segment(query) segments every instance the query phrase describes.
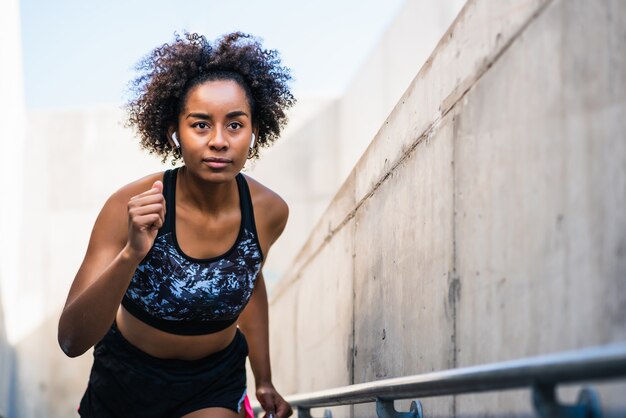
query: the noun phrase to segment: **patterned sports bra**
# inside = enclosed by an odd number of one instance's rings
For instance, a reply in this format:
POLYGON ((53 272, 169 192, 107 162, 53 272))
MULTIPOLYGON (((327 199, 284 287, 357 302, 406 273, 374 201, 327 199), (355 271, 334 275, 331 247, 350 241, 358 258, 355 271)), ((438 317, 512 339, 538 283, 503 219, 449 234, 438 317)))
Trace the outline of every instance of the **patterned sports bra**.
POLYGON ((167 332, 182 335, 197 335, 218 332, 233 324, 249 300, 263 260, 261 248, 258 240, 249 188, 243 174, 238 174, 236 178, 239 194, 241 213, 241 222, 238 236, 232 247, 223 255, 207 259, 196 259, 185 254, 179 246, 176 237, 175 193, 178 168, 164 172, 163 191, 166 201, 166 219, 155 240, 151 249, 138 266, 121 303, 133 316, 154 327, 167 332))

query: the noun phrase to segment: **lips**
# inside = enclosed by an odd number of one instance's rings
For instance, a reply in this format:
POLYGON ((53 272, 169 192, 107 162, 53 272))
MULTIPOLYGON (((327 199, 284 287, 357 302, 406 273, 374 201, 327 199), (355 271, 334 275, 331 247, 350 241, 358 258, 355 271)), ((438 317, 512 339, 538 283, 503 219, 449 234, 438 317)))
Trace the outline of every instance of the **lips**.
POLYGON ((222 163, 232 163, 232 160, 225 158, 213 157, 203 158, 203 162, 207 162, 207 163, 211 162, 222 163))
POLYGON ((214 169, 220 169, 225 168, 225 167, 233 162, 232 160, 226 158, 214 157, 203 158, 203 163, 214 169))

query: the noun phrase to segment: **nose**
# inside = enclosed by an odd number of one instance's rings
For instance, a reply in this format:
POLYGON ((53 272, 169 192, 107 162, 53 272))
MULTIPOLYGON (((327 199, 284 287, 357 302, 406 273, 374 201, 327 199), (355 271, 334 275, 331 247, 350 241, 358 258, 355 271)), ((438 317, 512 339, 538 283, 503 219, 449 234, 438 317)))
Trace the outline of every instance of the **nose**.
POLYGON ((229 144, 224 134, 223 133, 222 129, 216 129, 214 135, 210 136, 209 142, 208 144, 211 149, 219 151, 227 149, 229 144))

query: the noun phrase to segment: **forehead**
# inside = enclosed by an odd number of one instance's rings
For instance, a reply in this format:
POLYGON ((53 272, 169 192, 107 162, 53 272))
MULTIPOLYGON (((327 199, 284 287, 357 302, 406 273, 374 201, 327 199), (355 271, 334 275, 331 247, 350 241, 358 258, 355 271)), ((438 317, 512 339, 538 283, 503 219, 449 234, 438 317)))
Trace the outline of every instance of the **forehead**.
POLYGON ((204 82, 194 87, 188 92, 185 103, 185 111, 210 111, 210 113, 218 112, 221 110, 228 112, 235 110, 243 110, 250 114, 250 107, 244 89, 236 81, 230 80, 213 80, 204 82))

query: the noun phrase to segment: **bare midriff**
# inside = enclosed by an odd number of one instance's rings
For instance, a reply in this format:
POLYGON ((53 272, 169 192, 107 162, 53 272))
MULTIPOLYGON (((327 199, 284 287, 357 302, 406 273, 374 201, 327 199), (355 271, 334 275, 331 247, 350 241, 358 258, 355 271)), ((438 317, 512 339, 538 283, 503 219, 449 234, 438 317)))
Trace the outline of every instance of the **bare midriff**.
POLYGON ((124 307, 120 306, 116 316, 117 327, 126 340, 142 351, 154 357, 166 359, 195 360, 206 357, 227 347, 232 341, 235 335, 237 327, 236 323, 221 331, 215 333, 202 335, 178 335, 162 331, 146 324, 129 313, 124 307))

